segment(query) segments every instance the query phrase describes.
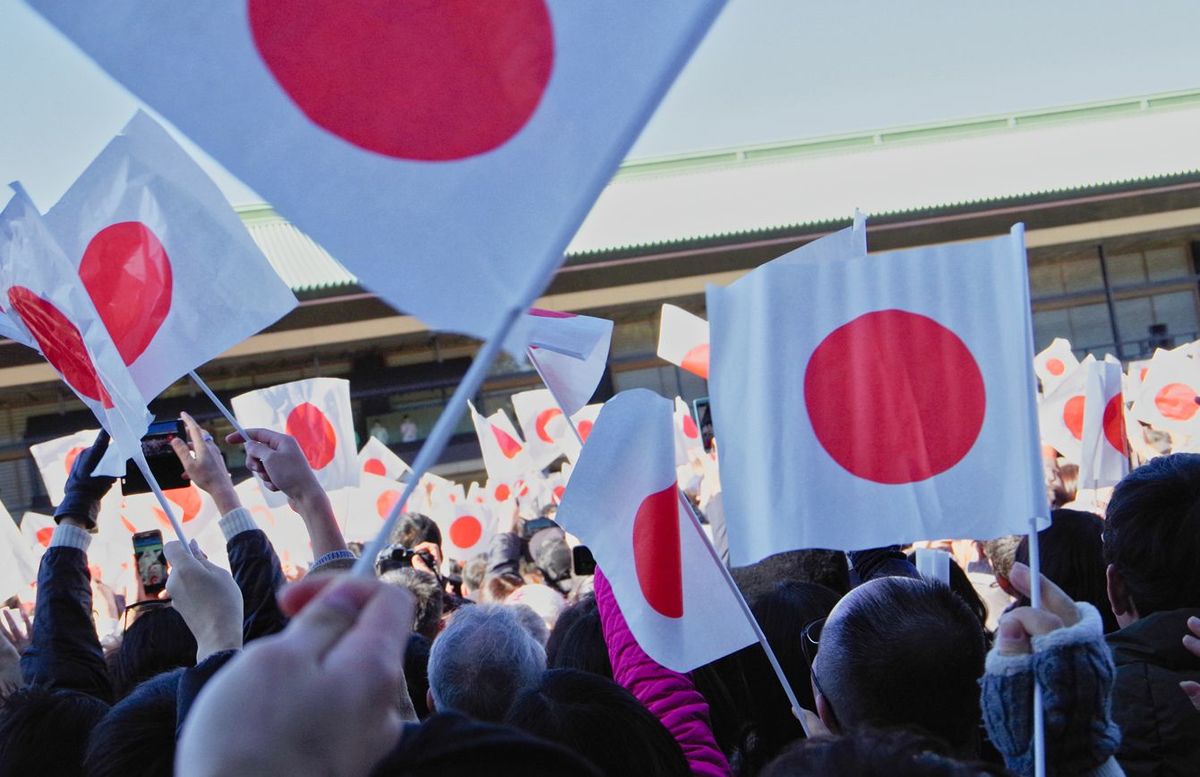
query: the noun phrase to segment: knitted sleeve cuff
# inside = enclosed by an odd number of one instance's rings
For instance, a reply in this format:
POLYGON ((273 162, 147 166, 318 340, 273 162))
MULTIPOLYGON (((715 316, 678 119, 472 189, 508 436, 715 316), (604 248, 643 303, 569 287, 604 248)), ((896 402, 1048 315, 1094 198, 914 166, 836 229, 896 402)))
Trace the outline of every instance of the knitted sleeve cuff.
POLYGON ((314 561, 309 570, 309 574, 320 571, 328 571, 334 569, 345 569, 350 567, 357 561, 358 557, 348 550, 336 550, 325 554, 314 561))
POLYGON ((70 524, 59 523, 54 530, 48 547, 67 547, 74 548, 87 552, 93 537, 86 530, 70 524))
POLYGON ((1032 642, 1033 652, 1039 653, 1058 648, 1082 644, 1103 638, 1103 628, 1101 616, 1095 606, 1085 602, 1074 602, 1079 616, 1079 621, 1071 626, 1055 630, 1047 634, 1033 637, 1032 642))
POLYGON ((1005 677, 1009 677, 1032 671, 1032 654, 1003 655, 998 653, 994 647, 986 656, 985 667, 985 673, 1005 677))
POLYGON ((242 506, 234 509, 223 515, 219 521, 220 528, 227 542, 231 541, 234 537, 243 532, 258 529, 250 511, 242 506))

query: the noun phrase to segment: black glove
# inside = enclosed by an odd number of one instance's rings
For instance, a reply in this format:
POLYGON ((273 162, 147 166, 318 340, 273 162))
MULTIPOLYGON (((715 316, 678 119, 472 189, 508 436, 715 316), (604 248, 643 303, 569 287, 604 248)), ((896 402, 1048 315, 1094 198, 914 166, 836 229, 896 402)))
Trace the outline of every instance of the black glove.
POLYGON ((64 489, 65 495, 55 512, 54 519, 56 523, 61 523, 62 519, 69 517, 85 525, 89 531, 94 531, 101 501, 115 482, 115 478, 106 476, 94 476, 90 474, 106 452, 111 437, 102 429, 93 445, 77 457, 73 465, 64 489))

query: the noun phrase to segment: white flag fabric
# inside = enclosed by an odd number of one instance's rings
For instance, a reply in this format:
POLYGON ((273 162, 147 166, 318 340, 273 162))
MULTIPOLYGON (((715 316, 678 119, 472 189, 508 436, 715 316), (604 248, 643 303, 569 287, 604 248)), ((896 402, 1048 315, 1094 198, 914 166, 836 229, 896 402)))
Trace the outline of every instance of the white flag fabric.
POLYGON ((564 451, 569 461, 574 462, 578 459, 581 448, 579 440, 586 444, 598 416, 604 405, 602 402, 587 405, 576 413, 572 414, 571 419, 579 435, 578 441, 574 435, 568 435, 563 438, 563 445, 564 451))
POLYGON ((1043 443, 1054 448, 1068 461, 1078 463, 1082 457, 1083 425, 1086 401, 1087 374, 1095 359, 1089 354, 1059 382, 1055 389, 1040 400, 1038 408, 1040 439, 1043 443))
POLYGON ((756 636, 719 568, 719 563, 695 521, 681 504, 675 478, 671 402, 645 389, 623 392, 606 404, 574 470, 557 514, 558 523, 588 546, 611 584, 613 592, 634 637, 649 656, 671 670, 686 672, 755 642, 756 636))
POLYGON ((36 342, 37 348, 111 435, 110 449, 95 470, 95 474, 124 475, 126 460, 141 453, 141 439, 152 420, 141 395, 79 277, 23 190, 18 190, 0 215, 0 305, 12 323, 27 333, 24 342, 36 342))
POLYGON ((1125 408, 1122 391, 1122 366, 1111 354, 1102 361, 1091 361, 1086 368, 1085 402, 1081 444, 1079 483, 1081 488, 1094 488, 1115 485, 1129 472, 1129 466, 1125 422, 1125 408))
POLYGON ((564 447, 569 437, 573 442, 574 437, 566 417, 549 390, 539 389, 512 394, 511 401, 524 437, 527 450, 535 468, 542 469, 550 464, 569 448, 564 447))
MULTIPOLYGON (((209 525, 221 517, 211 497, 193 484, 173 489, 164 489, 163 493, 172 504, 189 537, 196 537, 209 525)), ((128 528, 132 531, 162 530, 165 534, 171 530, 170 522, 152 492, 125 496, 122 514, 128 528)))
POLYGON ((57 506, 63 499, 66 480, 77 457, 94 443, 99 430, 89 429, 30 446, 30 451, 37 465, 47 491, 51 504, 57 506))
POLYGON ((345 539, 349 541, 368 541, 375 537, 383 522, 402 495, 403 486, 395 480, 379 475, 362 472, 358 486, 352 490, 349 510, 342 528, 345 539))
POLYGON ((469 408, 480 446, 486 470, 490 478, 508 481, 516 480, 536 470, 522 440, 503 409, 499 409, 486 418, 479 414, 472 403, 468 402, 469 408))
POLYGON ((536 309, 531 309, 526 317, 530 326, 529 357, 549 390, 568 414, 573 414, 587 404, 598 386, 607 363, 613 327, 612 321, 593 317, 536 309))
MULTIPOLYGON (((238 395, 231 400, 232 410, 243 427, 259 427, 285 433, 295 438, 325 491, 359 485, 359 469, 348 380, 332 378, 315 378, 286 383, 238 395)), ((287 503, 287 496, 263 489, 263 496, 269 506, 280 506, 287 503)))
POLYGON ((687 404, 677 396, 674 401, 673 426, 675 437, 675 457, 677 466, 686 465, 694 459, 701 459, 704 455, 703 442, 699 428, 687 404))
POLYGON ((0 503, 0 601, 18 594, 27 599, 31 584, 37 580, 38 558, 32 551, 30 544, 21 534, 15 522, 4 506, 0 503))
POLYGON ((167 132, 146 114, 139 112, 91 163, 44 219, 76 269, 142 395, 151 400, 190 370, 214 358, 278 320, 298 304, 293 294, 272 268, 218 188, 167 132))
POLYGON ((51 516, 31 511, 27 511, 23 514, 20 526, 20 532, 26 544, 32 553, 36 561, 40 561, 41 555, 49 545, 56 525, 51 516))
POLYGON ((856 549, 946 537, 989 538, 1028 531, 1031 519, 1048 515, 1038 439, 1026 261, 1020 226, 1011 235, 986 241, 924 247, 863 256, 844 256, 835 242, 815 241, 799 249, 807 259, 762 266, 725 290, 709 286, 708 301, 712 339, 711 393, 732 564, 743 565, 781 551, 804 548, 856 549))
POLYGON ((464 563, 483 553, 487 553, 497 528, 495 516, 489 506, 469 499, 463 499, 446 505, 444 509, 435 511, 434 517, 440 528, 443 542, 442 547, 446 558, 464 563))
POLYGON ((693 374, 705 379, 709 376, 710 343, 709 325, 707 321, 674 305, 664 304, 661 310, 660 330, 657 351, 659 357, 693 374))
POLYGON ((369 474, 387 478, 394 481, 400 480, 403 476, 412 472, 411 467, 385 444, 373 436, 369 436, 366 442, 358 454, 358 460, 362 474, 369 474))
POLYGON ((1200 393, 1200 362, 1180 351, 1158 351, 1148 365, 1139 394, 1131 409, 1132 417, 1159 429, 1184 434, 1195 434, 1200 431, 1200 406, 1195 402, 1200 393))
POLYGON ((485 338, 496 332, 507 311, 527 308, 562 261, 568 242, 722 5, 721 0, 652 4, 624 0, 595 4, 564 0, 418 2, 389 0, 285 2, 278 0, 196 5, 114 0, 99 7, 62 0, 30 0, 30 4, 126 87, 160 113, 345 264, 369 289, 432 327, 485 338))
POLYGON ((1047 395, 1053 392, 1060 382, 1078 365, 1079 361, 1073 352, 1069 341, 1063 338, 1055 338, 1048 347, 1035 356, 1034 365, 1035 372, 1041 382, 1043 395, 1047 395))
POLYGON ((267 536, 284 566, 305 569, 314 561, 309 535, 301 517, 289 507, 271 508, 263 498, 261 487, 255 478, 249 478, 234 486, 242 505, 251 512, 256 524, 267 536))

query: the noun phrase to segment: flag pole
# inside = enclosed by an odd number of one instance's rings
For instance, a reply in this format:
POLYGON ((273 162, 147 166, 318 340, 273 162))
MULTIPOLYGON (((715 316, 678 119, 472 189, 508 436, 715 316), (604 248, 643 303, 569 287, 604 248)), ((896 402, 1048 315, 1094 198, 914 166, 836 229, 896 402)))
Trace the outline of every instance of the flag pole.
POLYGON ((773 669, 791 706, 793 714, 800 723, 806 738, 812 736, 802 708, 776 656, 752 611, 726 565, 722 562, 707 535, 703 530, 690 502, 681 490, 677 489, 677 495, 687 514, 693 527, 716 566, 721 572, 744 615, 751 626, 773 669))
POLYGON ((556 404, 564 416, 570 429, 582 449, 584 442, 571 416, 567 411, 562 401, 558 396, 550 382, 546 380, 539 365, 531 347, 528 347, 526 352, 531 363, 556 404))
POLYGON ((412 473, 400 497, 393 506, 377 534, 365 548, 350 574, 360 577, 374 577, 374 560, 386 545, 405 506, 421 478, 438 461, 466 408, 467 400, 476 393, 486 377, 489 369, 512 329, 524 311, 520 306, 507 311, 496 333, 484 343, 446 405, 411 466, 412 473))
MULTIPOLYGON (((1034 682, 1033 721, 1034 777, 1046 777, 1046 752, 1043 690, 1035 675, 1034 682)), ((1031 579, 1030 594, 1031 606, 1036 609, 1042 607, 1040 563, 1040 551, 1038 533, 1037 518, 1033 516, 1030 520, 1030 531, 1028 535, 1030 575, 1031 579)))
POLYGON ((166 515, 178 539, 190 555, 191 548, 180 521, 169 501, 166 497, 150 468, 139 445, 133 458, 136 465, 141 472, 166 515))
POLYGON ((212 390, 199 376, 195 370, 189 370, 188 374, 196 385, 201 389, 224 417, 242 437, 247 443, 251 439, 236 418, 212 390))

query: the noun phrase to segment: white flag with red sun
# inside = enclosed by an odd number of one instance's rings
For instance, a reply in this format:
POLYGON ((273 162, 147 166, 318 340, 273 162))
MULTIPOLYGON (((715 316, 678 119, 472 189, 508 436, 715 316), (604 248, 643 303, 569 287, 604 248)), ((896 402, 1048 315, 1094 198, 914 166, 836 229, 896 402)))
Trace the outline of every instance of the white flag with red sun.
POLYGON ((549 390, 539 389, 512 394, 511 401, 526 442, 526 446, 534 466, 539 469, 545 468, 566 451, 568 438, 574 439, 568 420, 549 390))
MULTIPOLYGON (((322 486, 327 492, 350 486, 357 486, 359 482, 359 466, 355 444, 349 382, 343 379, 329 378, 315 378, 282 384, 238 395, 231 400, 232 410, 243 427, 259 427, 285 433, 295 438, 322 486)), ((288 501, 285 495, 264 489, 264 498, 269 506, 280 506, 288 501)))
POLYGON ((485 418, 477 411, 473 404, 469 402, 469 408, 480 446, 483 459, 489 478, 507 481, 514 481, 537 470, 529 455, 521 438, 502 408, 485 418))
POLYGON ((1031 519, 1048 515, 1039 450, 1026 263, 1022 230, 1017 226, 1012 235, 991 240, 847 257, 821 239, 799 249, 809 260, 769 263, 725 289, 708 287, 708 306, 712 337, 711 393, 732 562, 746 565, 776 552, 805 548, 857 549, 943 537, 987 538, 1028 531, 1031 519))
POLYGON ((369 437, 357 456, 362 474, 369 474, 387 478, 394 481, 399 480, 405 475, 412 472, 411 467, 385 444, 373 436, 369 437))
POLYGON ((94 443, 99 430, 89 429, 30 446, 30 451, 37 465, 47 491, 51 504, 56 506, 63 500, 66 481, 76 458, 94 443))
POLYGON ((1063 338, 1055 338, 1048 347, 1036 355, 1034 361, 1034 369, 1041 383, 1043 396, 1050 394, 1074 368, 1078 366, 1079 361, 1074 354, 1069 341, 1063 338))
POLYGON ((1082 433, 1079 484, 1081 488, 1094 488, 1115 485, 1129 472, 1128 449, 1125 424, 1125 408, 1122 391, 1122 365, 1110 355, 1103 361, 1091 361, 1086 368, 1084 413, 1082 433))
POLYGON ((507 310, 527 308, 562 261, 568 242, 720 8, 723 0, 695 0, 685 3, 441 0, 292 1, 270 0, 208 4, 146 3, 139 0, 111 0, 101 6, 61 0, 29 0, 35 8, 116 78, 325 247, 378 295, 433 327, 485 338, 497 332, 507 310))
POLYGON ((1095 358, 1090 354, 1059 381, 1055 389, 1040 400, 1038 408, 1040 436, 1043 443, 1055 449, 1068 461, 1077 463, 1081 462, 1084 418, 1085 414, 1087 375, 1091 365, 1095 363, 1095 358))
POLYGON ((659 357, 699 377, 707 379, 709 375, 710 343, 709 325, 707 321, 674 305, 664 304, 661 310, 660 332, 657 351, 659 357))
POLYGON ((641 648, 659 664, 684 673, 755 642, 755 634, 723 576, 717 560, 700 529, 682 505, 676 482, 671 402, 645 389, 624 392, 607 402, 571 476, 557 514, 558 523, 588 546, 609 581, 622 612, 641 648))
POLYGON ((1132 417, 1158 428, 1176 433, 1194 435, 1200 432, 1200 407, 1195 399, 1200 395, 1200 362, 1177 350, 1173 351, 1159 351, 1148 364, 1138 396, 1131 409, 1132 417))

